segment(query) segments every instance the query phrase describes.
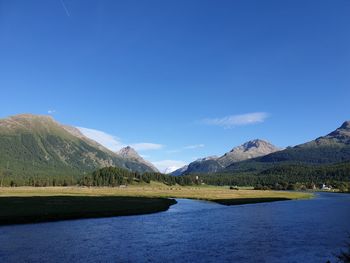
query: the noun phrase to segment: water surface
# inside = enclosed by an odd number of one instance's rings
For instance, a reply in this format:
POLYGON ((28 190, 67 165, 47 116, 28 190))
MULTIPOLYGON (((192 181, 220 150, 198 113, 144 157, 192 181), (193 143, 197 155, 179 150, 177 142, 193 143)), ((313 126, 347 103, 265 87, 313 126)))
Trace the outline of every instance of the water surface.
POLYGON ((225 206, 208 202, 182 199, 178 199, 178 203, 165 212, 148 215, 93 219, 86 219, 34 224, 6 226, 0 227, 0 262, 161 262, 325 262, 329 260, 335 262, 334 256, 344 245, 350 231, 350 195, 342 194, 321 193, 311 200, 287 201, 236 206, 225 206))

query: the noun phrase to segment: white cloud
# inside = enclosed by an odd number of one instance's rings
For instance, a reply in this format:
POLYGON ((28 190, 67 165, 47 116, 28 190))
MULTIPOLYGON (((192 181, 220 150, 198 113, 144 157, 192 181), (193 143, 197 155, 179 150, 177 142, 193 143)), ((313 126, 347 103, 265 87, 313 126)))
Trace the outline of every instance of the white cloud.
POLYGON ((129 145, 137 151, 141 151, 154 150, 158 150, 163 148, 164 146, 164 145, 152 143, 136 143, 129 145))
MULTIPOLYGON (((120 138, 119 138, 115 136, 99 130, 81 127, 77 127, 85 136, 93 140, 94 140, 107 148, 113 151, 117 151, 126 146, 128 145, 124 143, 123 143, 120 138)), ((164 146, 160 144, 150 143, 135 143, 129 145, 134 148, 137 151, 142 151, 155 150, 162 149, 164 146)))
POLYGON ((256 112, 254 113, 250 113, 238 115, 234 115, 228 116, 221 118, 210 118, 202 120, 202 124, 203 123, 207 125, 221 126, 226 128, 230 128, 236 126, 240 126, 247 125, 264 122, 268 115, 266 112, 256 112))
POLYGON ((85 136, 93 140, 94 140, 107 148, 113 151, 117 151, 121 149, 123 145, 119 138, 99 130, 81 127, 77 127, 85 136))
POLYGON ((203 144, 198 144, 194 145, 189 145, 184 147, 184 149, 196 149, 205 147, 205 145, 203 144))
POLYGON ((183 151, 186 150, 192 150, 205 147, 205 145, 203 144, 197 144, 193 145, 189 145, 185 146, 180 149, 168 150, 169 151, 165 151, 170 154, 174 153, 178 153, 183 151))
POLYGON ((49 109, 47 113, 49 114, 53 114, 56 113, 56 110, 52 109, 49 109))
POLYGON ((160 160, 162 161, 158 161, 152 162, 157 168, 160 172, 165 173, 170 173, 186 165, 186 162, 179 160, 160 160))
POLYGON ((173 154, 174 153, 178 153, 182 151, 178 149, 174 149, 176 150, 167 150, 166 153, 173 154))

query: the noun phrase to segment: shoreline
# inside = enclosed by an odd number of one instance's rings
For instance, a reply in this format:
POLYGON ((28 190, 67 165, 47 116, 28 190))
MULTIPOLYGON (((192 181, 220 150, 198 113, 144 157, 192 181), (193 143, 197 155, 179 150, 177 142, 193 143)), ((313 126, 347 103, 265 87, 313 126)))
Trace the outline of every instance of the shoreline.
POLYGON ((277 197, 275 198, 246 198, 228 199, 222 199, 214 200, 213 202, 219 203, 219 204, 227 206, 231 206, 240 205, 251 204, 266 203, 280 201, 290 201, 294 199, 277 197))
POLYGON ((25 224, 39 223, 81 219, 115 217, 122 216, 143 215, 167 211, 173 205, 177 203, 176 199, 160 198, 104 196, 37 196, 35 197, 0 197, 0 206, 2 209, 0 216, 0 227, 8 225, 25 224))
POLYGON ((170 187, 158 185, 154 186, 133 186, 126 188, 92 188, 70 187, 44 187, 0 188, 0 205, 1 209, 0 218, 0 225, 7 225, 79 219, 137 215, 141 215, 166 211, 173 205, 177 203, 176 198, 208 201, 223 205, 234 205, 253 204, 269 202, 294 200, 311 198, 314 196, 308 193, 276 191, 244 190, 230 190, 224 187, 170 187))
MULTIPOLYGON (((25 224, 30 224, 71 220, 87 219, 126 216, 144 215, 167 211, 173 205, 177 204, 177 200, 170 198, 146 198, 134 197, 135 201, 140 203, 135 206, 144 204, 145 199, 148 201, 153 201, 153 205, 150 207, 137 208, 133 207, 129 207, 119 211, 114 209, 108 211, 104 210, 98 211, 79 211, 79 210, 68 213, 62 213, 58 214, 57 210, 52 213, 45 213, 34 215, 6 216, 0 215, 0 227, 3 226, 25 224)), ((266 203, 280 201, 290 201, 294 199, 286 198, 253 198, 219 199, 215 200, 205 199, 196 199, 186 198, 189 200, 213 202, 222 205, 229 206, 233 206, 251 204, 266 203)), ((25 199, 26 205, 30 206, 31 204, 27 202, 32 198, 43 201, 46 199, 50 199, 55 202, 62 200, 62 198, 66 199, 72 206, 72 200, 74 205, 74 198, 83 198, 80 196, 54 196, 50 197, 46 196, 40 197, 0 197, 0 204, 4 201, 3 198, 18 204, 25 199)), ((113 197, 120 200, 118 205, 123 205, 120 198, 124 197, 113 197)), ((90 200, 95 198, 99 199, 102 197, 88 197, 90 200)), ((17 207, 17 209, 21 211, 24 207, 17 207)))

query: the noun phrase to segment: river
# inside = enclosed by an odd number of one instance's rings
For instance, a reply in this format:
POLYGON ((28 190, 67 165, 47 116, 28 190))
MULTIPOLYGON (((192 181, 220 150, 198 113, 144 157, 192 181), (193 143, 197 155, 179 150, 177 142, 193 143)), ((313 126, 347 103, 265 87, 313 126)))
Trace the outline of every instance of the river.
POLYGON ((344 194, 320 193, 312 200, 302 200, 232 206, 225 206, 209 202, 181 199, 167 211, 148 215, 76 220, 34 224, 4 226, 0 227, 0 262, 169 262, 309 262, 336 262, 334 255, 338 253, 348 239, 350 232, 350 195, 344 194))

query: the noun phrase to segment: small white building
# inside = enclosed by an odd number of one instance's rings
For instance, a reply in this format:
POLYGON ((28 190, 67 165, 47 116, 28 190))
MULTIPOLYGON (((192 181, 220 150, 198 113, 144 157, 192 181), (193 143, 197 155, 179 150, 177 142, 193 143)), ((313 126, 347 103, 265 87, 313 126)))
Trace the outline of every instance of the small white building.
POLYGON ((328 191, 332 189, 331 186, 328 186, 324 184, 322 184, 321 190, 323 190, 328 191))

